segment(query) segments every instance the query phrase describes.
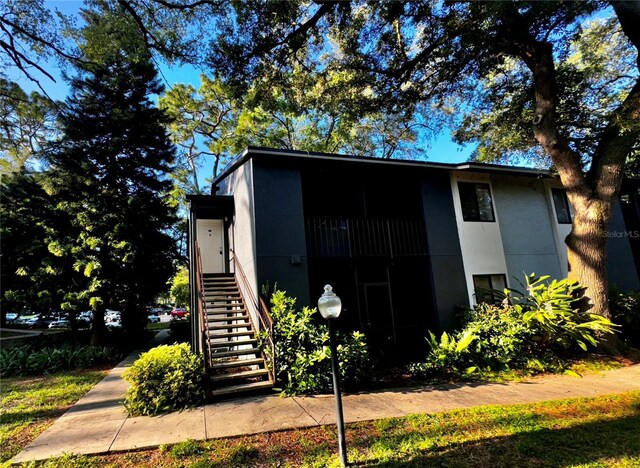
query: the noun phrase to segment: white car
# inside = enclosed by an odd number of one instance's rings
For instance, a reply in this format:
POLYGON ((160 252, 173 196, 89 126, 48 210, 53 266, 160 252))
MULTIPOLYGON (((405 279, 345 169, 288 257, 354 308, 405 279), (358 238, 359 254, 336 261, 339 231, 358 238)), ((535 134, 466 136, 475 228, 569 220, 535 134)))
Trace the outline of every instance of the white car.
POLYGON ((69 328, 70 324, 69 320, 62 319, 64 320, 58 320, 50 323, 48 327, 49 329, 62 328, 64 329, 69 328))
POLYGON ((154 323, 158 323, 160 322, 160 318, 158 316, 149 314, 148 317, 148 322, 154 324, 154 323))

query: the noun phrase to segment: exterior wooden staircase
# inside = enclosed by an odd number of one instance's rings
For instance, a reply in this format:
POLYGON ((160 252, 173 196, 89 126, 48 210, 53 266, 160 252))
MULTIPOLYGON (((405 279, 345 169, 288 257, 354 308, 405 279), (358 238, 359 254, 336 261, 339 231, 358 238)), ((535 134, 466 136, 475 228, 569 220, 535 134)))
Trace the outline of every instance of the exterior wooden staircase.
POLYGON ((259 349, 255 328, 252 322, 250 313, 234 274, 205 274, 201 275, 202 322, 207 372, 209 397, 223 397, 248 392, 254 392, 271 388, 274 383, 263 352, 259 349))

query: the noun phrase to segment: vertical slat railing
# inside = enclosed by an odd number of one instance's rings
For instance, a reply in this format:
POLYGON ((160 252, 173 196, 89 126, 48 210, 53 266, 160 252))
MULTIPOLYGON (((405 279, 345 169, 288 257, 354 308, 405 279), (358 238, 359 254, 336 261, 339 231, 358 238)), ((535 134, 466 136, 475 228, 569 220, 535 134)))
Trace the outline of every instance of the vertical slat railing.
MULTIPOLYGON (((268 307, 263 299, 259 295, 255 294, 233 249, 230 249, 230 261, 232 263, 241 296, 244 303, 247 307, 251 307, 259 321, 253 324, 257 331, 262 331, 266 332, 266 340, 267 344, 271 350, 271 355, 269 358, 262 348, 260 351, 265 362, 268 362, 267 369, 270 381, 274 384, 276 383, 275 348, 275 344, 273 338, 273 320, 269 312, 268 307)), ((252 317, 253 313, 248 315, 252 317)))
POLYGON ((206 319, 206 300, 204 284, 204 280, 202 272, 202 263, 200 250, 197 241, 195 242, 196 264, 196 280, 197 278, 196 290, 198 313, 200 324, 201 343, 204 356, 205 366, 205 390, 208 399, 210 396, 210 388, 209 367, 211 363, 211 358, 212 354, 211 349, 211 344, 209 338, 208 322, 206 319))

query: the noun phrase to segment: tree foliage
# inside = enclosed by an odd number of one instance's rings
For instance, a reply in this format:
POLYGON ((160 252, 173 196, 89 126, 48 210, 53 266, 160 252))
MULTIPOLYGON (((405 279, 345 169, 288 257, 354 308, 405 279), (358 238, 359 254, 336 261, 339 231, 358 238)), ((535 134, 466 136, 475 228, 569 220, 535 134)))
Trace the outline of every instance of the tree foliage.
POLYGON ((2 222, 0 229, 0 258, 2 291, 1 304, 4 318, 6 311, 46 311, 59 308, 68 298, 78 281, 82 281, 82 276, 72 269, 73 262, 62 256, 51 255, 48 248, 48 241, 54 233, 65 233, 69 226, 69 219, 66 213, 55 210, 55 200, 42 189, 43 174, 19 171, 14 173, 2 175, 0 187, 0 215, 2 222))
MULTIPOLYGON (((135 49, 129 57, 125 53, 128 49, 115 49, 101 52, 102 63, 84 66, 71 81, 71 95, 67 101, 61 121, 61 138, 47 149, 46 155, 50 166, 46 181, 46 189, 57 201, 56 208, 69 216, 72 229, 69 233, 61 232, 48 243, 49 250, 53 255, 73 258, 73 268, 84 275, 85 281, 77 288, 74 300, 88 303, 94 311, 94 331, 99 333, 105 308, 122 309, 125 326, 134 329, 144 325, 145 317, 139 313, 164 287, 173 270, 172 262, 174 242, 167 232, 175 220, 175 212, 165 203, 164 196, 172 187, 166 176, 174 157, 174 150, 163 127, 168 121, 166 116, 151 103, 151 95, 162 92, 154 66, 135 49)), ((86 19, 100 31, 104 18, 89 15, 86 19)))
POLYGON ((612 2, 613 10, 604 2, 392 2, 324 2, 313 4, 301 2, 275 2, 264 5, 248 2, 226 4, 226 18, 215 23, 219 34, 211 52, 210 61, 228 81, 245 87, 258 77, 272 77, 275 70, 289 70, 315 56, 314 71, 323 74, 338 71, 355 74, 351 82, 358 89, 366 89, 385 112, 419 112, 421 103, 432 112, 452 116, 461 124, 458 139, 479 142, 478 156, 484 160, 525 155, 543 155, 553 163, 575 212, 572 232, 567 239, 570 277, 586 286, 593 310, 608 317, 608 289, 605 233, 621 183, 625 161, 637 153, 640 136, 640 84, 637 61, 640 43, 638 2, 612 2), (606 18, 598 22, 588 21, 597 14, 606 18))
POLYGON ((36 92, 27 95, 16 83, 0 78, 0 173, 7 173, 31 168, 32 164, 37 162, 39 152, 45 143, 53 138, 56 132, 55 124, 57 113, 57 105, 44 96, 36 92))

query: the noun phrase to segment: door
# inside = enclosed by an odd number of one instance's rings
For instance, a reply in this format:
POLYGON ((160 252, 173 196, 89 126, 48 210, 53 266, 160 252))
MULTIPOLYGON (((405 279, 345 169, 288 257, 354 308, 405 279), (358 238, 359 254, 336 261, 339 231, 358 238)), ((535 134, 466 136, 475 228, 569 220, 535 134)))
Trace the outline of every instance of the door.
POLYGON ((225 273, 224 257, 224 224, 223 220, 201 219, 197 221, 197 239, 201 254, 203 273, 225 273))

